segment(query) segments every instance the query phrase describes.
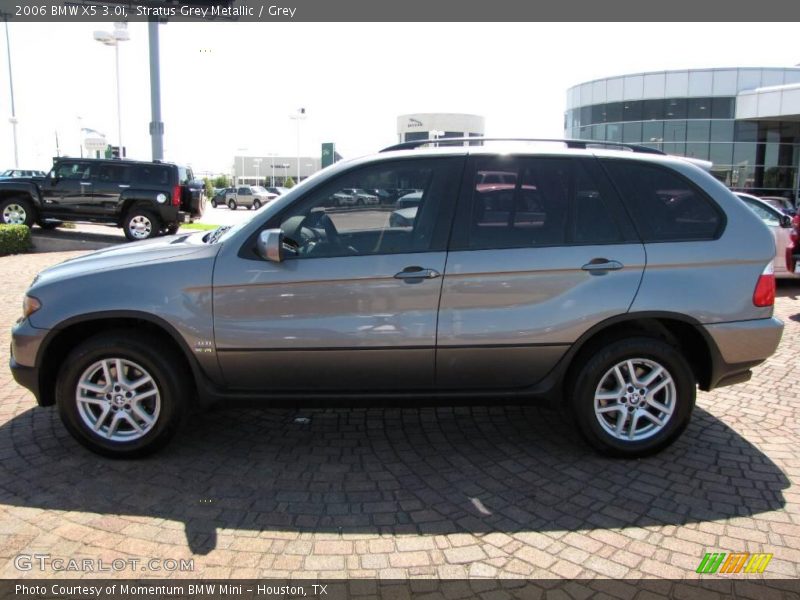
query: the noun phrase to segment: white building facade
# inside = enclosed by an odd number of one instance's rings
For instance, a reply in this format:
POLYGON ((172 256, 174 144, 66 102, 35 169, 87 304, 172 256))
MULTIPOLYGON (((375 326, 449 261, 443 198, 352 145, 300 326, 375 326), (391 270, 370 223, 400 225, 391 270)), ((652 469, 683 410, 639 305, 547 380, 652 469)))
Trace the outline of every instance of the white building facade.
POLYGON ((564 128, 566 137, 591 140, 628 142, 653 147, 671 154, 695 157, 713 162, 712 172, 729 187, 763 195, 781 195, 797 201, 800 167, 800 67, 766 68, 721 68, 638 73, 585 82, 568 89, 564 128))

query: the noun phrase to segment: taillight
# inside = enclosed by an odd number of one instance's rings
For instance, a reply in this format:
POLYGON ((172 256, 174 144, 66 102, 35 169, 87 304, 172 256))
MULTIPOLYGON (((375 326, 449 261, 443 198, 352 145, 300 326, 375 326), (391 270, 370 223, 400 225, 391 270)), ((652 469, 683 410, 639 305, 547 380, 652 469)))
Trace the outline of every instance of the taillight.
POLYGON ((798 233, 795 229, 790 234, 790 241, 787 243, 785 251, 785 259, 787 271, 791 273, 795 273, 795 264, 794 251, 798 244, 798 233))
POLYGON ((753 295, 753 304, 758 307, 768 307, 774 305, 776 288, 773 263, 770 262, 759 277, 753 295))
POLYGON ((181 203, 181 185, 176 185, 173 190, 172 198, 172 202, 173 206, 180 207, 181 203))

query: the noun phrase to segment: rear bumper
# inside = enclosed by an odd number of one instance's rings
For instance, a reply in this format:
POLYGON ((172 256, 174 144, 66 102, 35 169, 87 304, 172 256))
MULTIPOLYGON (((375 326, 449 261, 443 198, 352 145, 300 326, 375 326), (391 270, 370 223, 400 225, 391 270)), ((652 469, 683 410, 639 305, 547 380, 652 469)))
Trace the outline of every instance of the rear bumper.
POLYGON ((712 371, 708 389, 730 385, 746 381, 750 378, 750 369, 763 362, 776 351, 783 333, 783 324, 778 318, 773 318, 707 325, 702 326, 714 343, 712 349, 712 371))

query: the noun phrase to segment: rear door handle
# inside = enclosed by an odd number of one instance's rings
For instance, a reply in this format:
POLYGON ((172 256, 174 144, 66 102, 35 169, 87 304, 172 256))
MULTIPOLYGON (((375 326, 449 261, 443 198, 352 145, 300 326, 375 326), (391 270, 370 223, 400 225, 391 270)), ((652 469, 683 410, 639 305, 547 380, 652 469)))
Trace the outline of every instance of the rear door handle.
POLYGON ((418 266, 406 267, 403 271, 394 274, 394 278, 407 280, 412 279, 433 279, 441 276, 441 274, 437 271, 433 269, 423 268, 418 266))
POLYGON ((79 185, 84 186, 89 186, 93 184, 90 182, 79 182, 79 185))
POLYGON ((580 269, 591 272, 604 271, 609 271, 623 269, 623 264, 615 260, 611 260, 604 258, 594 258, 588 263, 583 265, 580 269))
POLYGON ((131 186, 128 184, 119 184, 118 187, 121 188, 128 188, 131 186))

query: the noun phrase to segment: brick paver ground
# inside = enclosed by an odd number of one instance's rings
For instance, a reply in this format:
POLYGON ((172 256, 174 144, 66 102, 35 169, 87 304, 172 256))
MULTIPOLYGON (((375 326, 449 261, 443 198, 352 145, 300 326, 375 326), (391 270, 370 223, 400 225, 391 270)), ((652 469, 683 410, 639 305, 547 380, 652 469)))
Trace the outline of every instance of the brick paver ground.
POLYGON ((0 577, 98 576, 94 574, 15 569, 17 555, 41 553, 64 559, 194 559, 195 572, 121 570, 117 576, 464 578, 695 577, 694 570, 705 551, 774 552, 766 577, 800 577, 800 428, 800 363, 800 284, 781 285, 776 311, 787 327, 778 353, 756 371, 750 383, 700 394, 693 422, 680 441, 656 457, 632 461, 603 459, 587 448, 569 425, 547 408, 485 407, 424 409, 220 410, 192 417, 184 431, 158 456, 142 461, 113 461, 97 457, 77 445, 64 430, 54 409, 34 408, 33 396, 15 384, 6 367, 11 326, 19 315, 23 291, 39 269, 76 254, 55 253, 0 258, 0 561, 0 577))

